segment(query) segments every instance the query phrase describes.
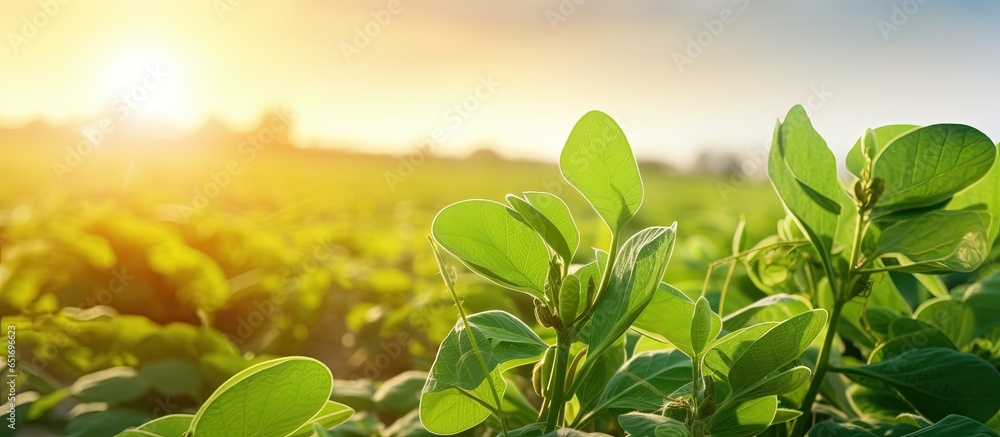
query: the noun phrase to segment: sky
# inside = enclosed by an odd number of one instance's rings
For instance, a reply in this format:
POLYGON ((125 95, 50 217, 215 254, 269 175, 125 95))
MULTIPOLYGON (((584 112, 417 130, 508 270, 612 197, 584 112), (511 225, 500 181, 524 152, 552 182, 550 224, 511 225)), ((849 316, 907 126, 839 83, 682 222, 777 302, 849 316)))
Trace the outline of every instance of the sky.
POLYGON ((429 0, 296 0, 6 0, 0 18, 0 126, 14 126, 39 117, 55 123, 99 117, 116 107, 133 119, 194 129, 214 117, 238 129, 252 126, 270 108, 287 107, 294 115, 293 138, 304 142, 347 145, 369 152, 405 153, 439 130, 433 153, 458 156, 480 147, 495 147, 505 156, 555 161, 575 120, 591 109, 603 110, 621 123, 638 157, 685 164, 705 149, 751 154, 768 145, 775 121, 797 103, 808 107, 817 128, 840 158, 865 128, 887 124, 957 122, 972 125, 1000 141, 1000 25, 1000 2, 985 0, 719 0, 697 1, 633 0, 515 0, 493 1, 429 0))

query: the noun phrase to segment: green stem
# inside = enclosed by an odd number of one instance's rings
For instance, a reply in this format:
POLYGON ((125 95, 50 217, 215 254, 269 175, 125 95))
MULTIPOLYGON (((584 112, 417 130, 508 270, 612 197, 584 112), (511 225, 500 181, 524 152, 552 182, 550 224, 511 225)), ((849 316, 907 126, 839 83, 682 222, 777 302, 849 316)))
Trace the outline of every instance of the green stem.
POLYGON ((547 424, 546 428, 546 432, 550 432, 554 430, 559 426, 566 400, 565 386, 566 386, 567 371, 569 364, 569 355, 572 338, 567 332, 558 332, 555 359, 553 366, 553 373, 551 381, 552 387, 548 397, 548 408, 545 420, 547 424))
POLYGON ((693 417, 692 420, 700 420, 699 409, 703 398, 704 382, 702 377, 701 358, 699 353, 695 351, 692 362, 692 380, 693 384, 692 395, 692 403, 691 408, 693 417))
POLYGON ((806 427, 810 420, 812 407, 822 385, 825 375, 829 368, 829 358, 844 304, 845 303, 837 300, 834 304, 830 322, 827 328, 827 332, 816 366, 814 370, 812 379, 801 408, 802 415, 796 420, 793 435, 805 435, 806 427))
POLYGON ((726 295, 734 274, 737 262, 735 260, 731 262, 721 293, 718 309, 718 314, 720 318, 724 317, 726 295))

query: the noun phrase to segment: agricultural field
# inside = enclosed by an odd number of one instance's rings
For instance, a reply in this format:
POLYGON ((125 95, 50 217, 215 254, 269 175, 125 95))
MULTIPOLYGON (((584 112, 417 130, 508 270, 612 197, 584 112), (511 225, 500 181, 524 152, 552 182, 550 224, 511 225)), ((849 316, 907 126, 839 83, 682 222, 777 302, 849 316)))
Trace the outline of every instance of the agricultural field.
POLYGON ((509 160, 484 152, 460 159, 420 155, 393 157, 269 145, 245 155, 237 142, 214 144, 198 138, 180 148, 125 144, 72 161, 65 150, 38 144, 3 144, 0 148, 0 309, 12 348, 6 368, 16 400, 16 433, 5 427, 0 435, 144 436, 283 435, 381 436, 468 435, 800 436, 995 435, 1000 428, 1000 275, 996 266, 1000 174, 995 141, 964 125, 887 126, 865 132, 841 168, 800 107, 795 107, 777 128, 766 168, 746 179, 681 173, 660 164, 637 162, 621 128, 603 112, 588 112, 569 134, 559 165, 509 160))

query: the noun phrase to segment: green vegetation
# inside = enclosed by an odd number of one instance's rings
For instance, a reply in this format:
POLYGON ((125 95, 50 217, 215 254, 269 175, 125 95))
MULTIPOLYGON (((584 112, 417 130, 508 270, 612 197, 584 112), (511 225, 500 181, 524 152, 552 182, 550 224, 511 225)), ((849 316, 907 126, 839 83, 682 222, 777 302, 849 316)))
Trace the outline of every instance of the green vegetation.
MULTIPOLYGON (((847 156, 848 182, 840 180, 834 156, 798 106, 777 125, 767 167, 774 192, 761 181, 728 188, 715 177, 677 175, 654 165, 637 163, 621 128, 603 112, 589 112, 572 129, 558 167, 486 157, 404 159, 266 148, 255 161, 240 161, 235 149, 116 151, 94 155, 60 180, 0 189, 2 246, 0 296, 3 325, 17 328, 18 428, 74 436, 152 435, 165 437, 210 435, 427 436, 433 433, 471 435, 800 436, 995 435, 1000 428, 1000 243, 1000 168, 996 145, 979 131, 963 125, 887 126, 867 131, 847 156)), ((63 159, 60 151, 26 145, 0 161, 0 171, 17 181, 33 181, 63 159)))

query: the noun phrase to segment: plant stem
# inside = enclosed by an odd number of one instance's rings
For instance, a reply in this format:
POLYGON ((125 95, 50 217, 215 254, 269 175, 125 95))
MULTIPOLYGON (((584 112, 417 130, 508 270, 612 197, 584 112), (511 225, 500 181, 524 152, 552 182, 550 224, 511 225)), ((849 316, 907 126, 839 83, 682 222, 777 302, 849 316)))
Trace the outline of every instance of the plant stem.
POLYGON ((703 396, 702 392, 704 389, 703 384, 701 362, 701 357, 699 353, 695 352, 692 358, 692 380, 693 384, 692 395, 692 403, 691 408, 693 417, 692 420, 700 420, 699 409, 703 396))
POLYGON ((569 332, 561 331, 557 334, 557 339, 555 359, 553 366, 553 374, 551 378, 551 391, 548 397, 548 408, 545 420, 547 424, 546 428, 546 432, 550 432, 554 430, 559 426, 564 407, 566 401, 565 390, 569 358, 570 346, 572 342, 572 337, 569 332))
POLYGON ((844 303, 836 299, 833 309, 822 348, 815 367, 810 385, 800 410, 802 414, 795 422, 795 426, 792 435, 805 435, 806 427, 812 414, 811 415, 812 406, 821 387, 827 371, 829 367, 829 358, 832 345, 836 333, 844 303))

